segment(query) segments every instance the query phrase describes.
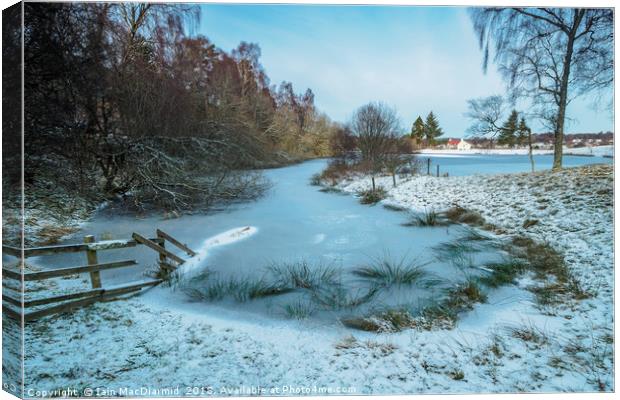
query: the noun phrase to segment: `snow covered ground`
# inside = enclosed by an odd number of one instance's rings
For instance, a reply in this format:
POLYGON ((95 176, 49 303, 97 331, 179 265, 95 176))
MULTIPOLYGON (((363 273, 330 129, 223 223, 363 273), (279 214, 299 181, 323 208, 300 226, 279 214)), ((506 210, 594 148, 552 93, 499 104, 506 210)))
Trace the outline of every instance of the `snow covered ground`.
MULTIPOLYGON (((26 396, 37 395, 36 391, 69 388, 85 395, 250 395, 348 394, 465 393, 532 391, 613 391, 613 178, 611 166, 590 166, 549 173, 439 178, 414 176, 391 189, 391 177, 378 178, 378 183, 389 190, 386 202, 417 210, 442 210, 455 204, 479 211, 487 220, 501 228, 507 235, 519 233, 544 241, 563 252, 571 272, 592 297, 541 308, 526 288, 535 283, 528 275, 515 284, 490 292, 488 301, 462 316, 453 330, 412 330, 391 334, 354 331, 343 326, 326 326, 308 321, 281 322, 258 316, 233 315, 210 304, 152 301, 169 288, 159 286, 146 296, 92 306, 67 315, 51 317, 26 327, 26 396), (538 224, 523 229, 525 219, 538 219, 538 224)), ((351 194, 370 186, 370 179, 360 177, 342 183, 338 186, 351 194)))
MULTIPOLYGON (((528 149, 522 148, 524 149, 477 149, 463 150, 441 149, 423 149, 419 151, 420 154, 431 155, 472 155, 476 154, 495 155, 525 155, 529 154, 528 149)), ((585 155, 600 156, 613 157, 614 153, 612 144, 607 146, 584 147, 576 148, 569 148, 565 146, 563 150, 565 155, 585 155)), ((538 155, 553 154, 553 150, 542 150, 534 149, 533 154, 538 155)))

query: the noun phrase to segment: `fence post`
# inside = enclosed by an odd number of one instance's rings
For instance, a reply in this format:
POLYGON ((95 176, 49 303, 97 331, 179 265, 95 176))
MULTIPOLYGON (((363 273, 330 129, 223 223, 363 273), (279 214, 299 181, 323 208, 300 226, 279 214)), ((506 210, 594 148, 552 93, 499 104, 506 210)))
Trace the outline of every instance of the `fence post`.
MULTIPOLYGON (((163 253, 159 253, 159 263, 160 269, 163 273, 165 270, 164 265, 166 264, 167 256, 163 253)), ((158 232, 157 235, 158 238, 162 239, 160 245, 163 248, 165 248, 165 240, 158 232)))
POLYGON ((431 175, 430 171, 430 167, 431 161, 430 157, 428 158, 427 159, 427 175, 431 175))
POLYGON ((440 167, 438 163, 436 167, 437 173, 436 172, 437 176, 437 177, 441 176, 439 175, 439 171, 440 167))
MULTIPOLYGON (((99 271, 90 271, 90 276, 92 288, 101 288, 101 280, 99 271)), ((97 254, 96 250, 86 250, 87 260, 88 265, 98 264, 97 254)), ((94 243, 96 238, 92 235, 88 235, 84 237, 84 243, 94 243)))

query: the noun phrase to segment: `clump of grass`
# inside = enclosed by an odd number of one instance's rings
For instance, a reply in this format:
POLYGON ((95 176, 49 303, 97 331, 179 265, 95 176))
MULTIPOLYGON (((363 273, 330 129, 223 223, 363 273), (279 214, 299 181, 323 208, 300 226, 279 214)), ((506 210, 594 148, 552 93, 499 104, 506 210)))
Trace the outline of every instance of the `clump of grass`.
POLYGON ((369 265, 356 268, 351 272, 356 276, 370 282, 377 287, 388 287, 396 285, 414 285, 428 274, 422 268, 429 263, 421 263, 417 260, 407 261, 405 257, 398 261, 385 257, 380 259, 376 259, 369 265))
POLYGON ((381 313, 377 317, 378 319, 387 323, 391 331, 400 331, 407 328, 414 327, 415 321, 411 314, 405 309, 388 309, 381 313))
POLYGON ((278 283, 268 282, 262 279, 257 280, 229 278, 231 279, 220 279, 212 281, 208 286, 201 288, 190 287, 184 289, 185 293, 191 298, 204 301, 212 301, 221 300, 227 297, 231 297, 240 302, 245 302, 254 299, 270 296, 278 295, 290 292, 291 289, 278 283))
POLYGON ((433 210, 430 210, 418 215, 414 215, 409 221, 403 224, 403 226, 425 227, 440 226, 447 226, 449 221, 444 218, 439 214, 433 210))
POLYGON ((387 192, 381 187, 379 187, 374 190, 371 189, 358 192, 359 199, 361 204, 366 204, 373 205, 384 199, 387 195, 387 192))
POLYGON ((482 290, 476 279, 471 278, 457 285, 453 288, 448 290, 448 299, 446 304, 459 311, 470 309, 472 309, 474 303, 482 303, 486 302, 487 298, 486 294, 482 290))
POLYGON ((526 236, 514 236, 511 241, 513 245, 519 247, 524 248, 532 245, 536 242, 530 238, 526 236))
POLYGON ((516 277, 527 270, 527 265, 523 260, 507 258, 499 262, 486 264, 486 267, 492 271, 488 274, 480 277, 479 279, 481 283, 492 288, 496 288, 504 285, 513 284, 516 277))
POLYGON ((469 242, 463 241, 457 239, 453 241, 441 243, 438 245, 432 248, 438 261, 446 262, 450 262, 457 266, 465 266, 469 261, 473 262, 473 259, 469 255, 482 251, 482 249, 478 246, 469 242))
POLYGON ((484 218, 477 212, 473 211, 469 211, 460 216, 459 222, 471 225, 478 226, 482 226, 486 223, 485 222, 484 218))
POLYGON ((463 371, 459 369, 457 369, 448 373, 449 376, 454 380, 463 380, 465 376, 463 371))
POLYGON ((365 317, 347 317, 341 319, 342 324, 347 327, 354 329, 365 331, 373 332, 377 332, 381 331, 381 326, 375 321, 369 318, 365 317))
POLYGON ((521 340, 525 342, 530 342, 538 345, 542 345, 548 342, 547 336, 539 329, 533 326, 522 326, 520 327, 509 327, 508 330, 511 336, 521 340))
POLYGON ((343 192, 342 190, 334 186, 326 186, 319 189, 320 192, 327 193, 333 193, 342 194, 343 192))
POLYGON ((322 183, 322 177, 320 173, 315 173, 317 174, 313 174, 310 179, 310 185, 315 186, 320 186, 322 183))
POLYGON ((454 223, 463 223, 471 225, 480 226, 484 226, 485 222, 484 218, 477 212, 466 209, 457 205, 444 212, 446 218, 454 223))
POLYGON ((268 267, 268 271, 281 286, 297 289, 316 289, 327 286, 339 285, 341 280, 340 272, 335 268, 327 266, 311 266, 304 260, 299 262, 278 264, 274 264, 268 267))
POLYGON ((385 204, 383 204, 383 207, 388 210, 398 212, 403 212, 409 210, 405 207, 389 203, 385 204))
POLYGON ((406 309, 400 308, 393 308, 391 309, 386 309, 375 313, 369 316, 359 317, 349 317, 341 319, 341 322, 348 327, 359 330, 377 332, 396 332, 416 326, 416 320, 406 309))
POLYGON ((355 291, 347 290, 343 285, 334 285, 315 289, 311 291, 311 297, 312 301, 324 308, 330 310, 352 309, 368 302, 375 296, 378 291, 378 288, 371 288, 367 290, 359 289, 355 291))
POLYGON ((539 278, 547 278, 551 275, 555 276, 560 282, 567 282, 569 278, 569 273, 564 261, 563 256, 550 245, 546 243, 530 243, 524 250, 524 255, 531 268, 539 278))
POLYGON ((451 221, 456 223, 463 214, 467 212, 465 208, 455 205, 444 212, 445 217, 449 219, 451 221))
POLYGON ((315 311, 314 307, 311 303, 300 300, 299 301, 292 303, 284 305, 283 307, 285 314, 288 318, 301 320, 309 318, 315 311))
POLYGON ((458 314, 456 310, 440 302, 438 302, 424 308, 421 313, 422 319, 416 323, 416 326, 426 330, 431 330, 437 328, 445 328, 449 329, 455 326, 458 316, 458 314))

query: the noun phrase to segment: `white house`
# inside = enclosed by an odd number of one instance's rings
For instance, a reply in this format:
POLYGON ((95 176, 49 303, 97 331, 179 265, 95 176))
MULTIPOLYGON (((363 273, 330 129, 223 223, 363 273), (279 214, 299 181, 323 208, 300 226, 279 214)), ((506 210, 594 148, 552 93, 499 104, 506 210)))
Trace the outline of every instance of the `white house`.
POLYGON ((459 143, 457 145, 457 150, 470 150, 472 147, 472 145, 464 140, 462 138, 459 143))

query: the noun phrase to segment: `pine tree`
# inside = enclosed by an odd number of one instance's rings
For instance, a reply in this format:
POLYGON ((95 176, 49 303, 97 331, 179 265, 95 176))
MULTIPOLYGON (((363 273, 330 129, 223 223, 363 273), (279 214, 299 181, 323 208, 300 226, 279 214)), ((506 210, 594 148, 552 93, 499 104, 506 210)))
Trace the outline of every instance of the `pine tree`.
POLYGON ((417 118, 412 126, 411 133, 411 138, 416 139, 416 143, 422 142, 420 141, 424 139, 425 133, 425 126, 424 122, 420 116, 417 117, 419 118, 417 118))
POLYGON ((424 132, 429 145, 434 145, 436 138, 443 135, 443 130, 439 126, 438 120, 435 116, 432 111, 428 115, 426 119, 425 127, 424 132))
POLYGON ((498 137, 498 143, 503 145, 507 145, 511 147, 515 145, 517 137, 516 138, 517 128, 518 130, 519 115, 517 111, 513 110, 507 120, 502 127, 498 137))
POLYGON ((517 143, 519 146, 523 146, 528 144, 528 139, 531 132, 530 128, 527 125, 524 118, 522 117, 521 117, 516 133, 516 139, 517 143))

